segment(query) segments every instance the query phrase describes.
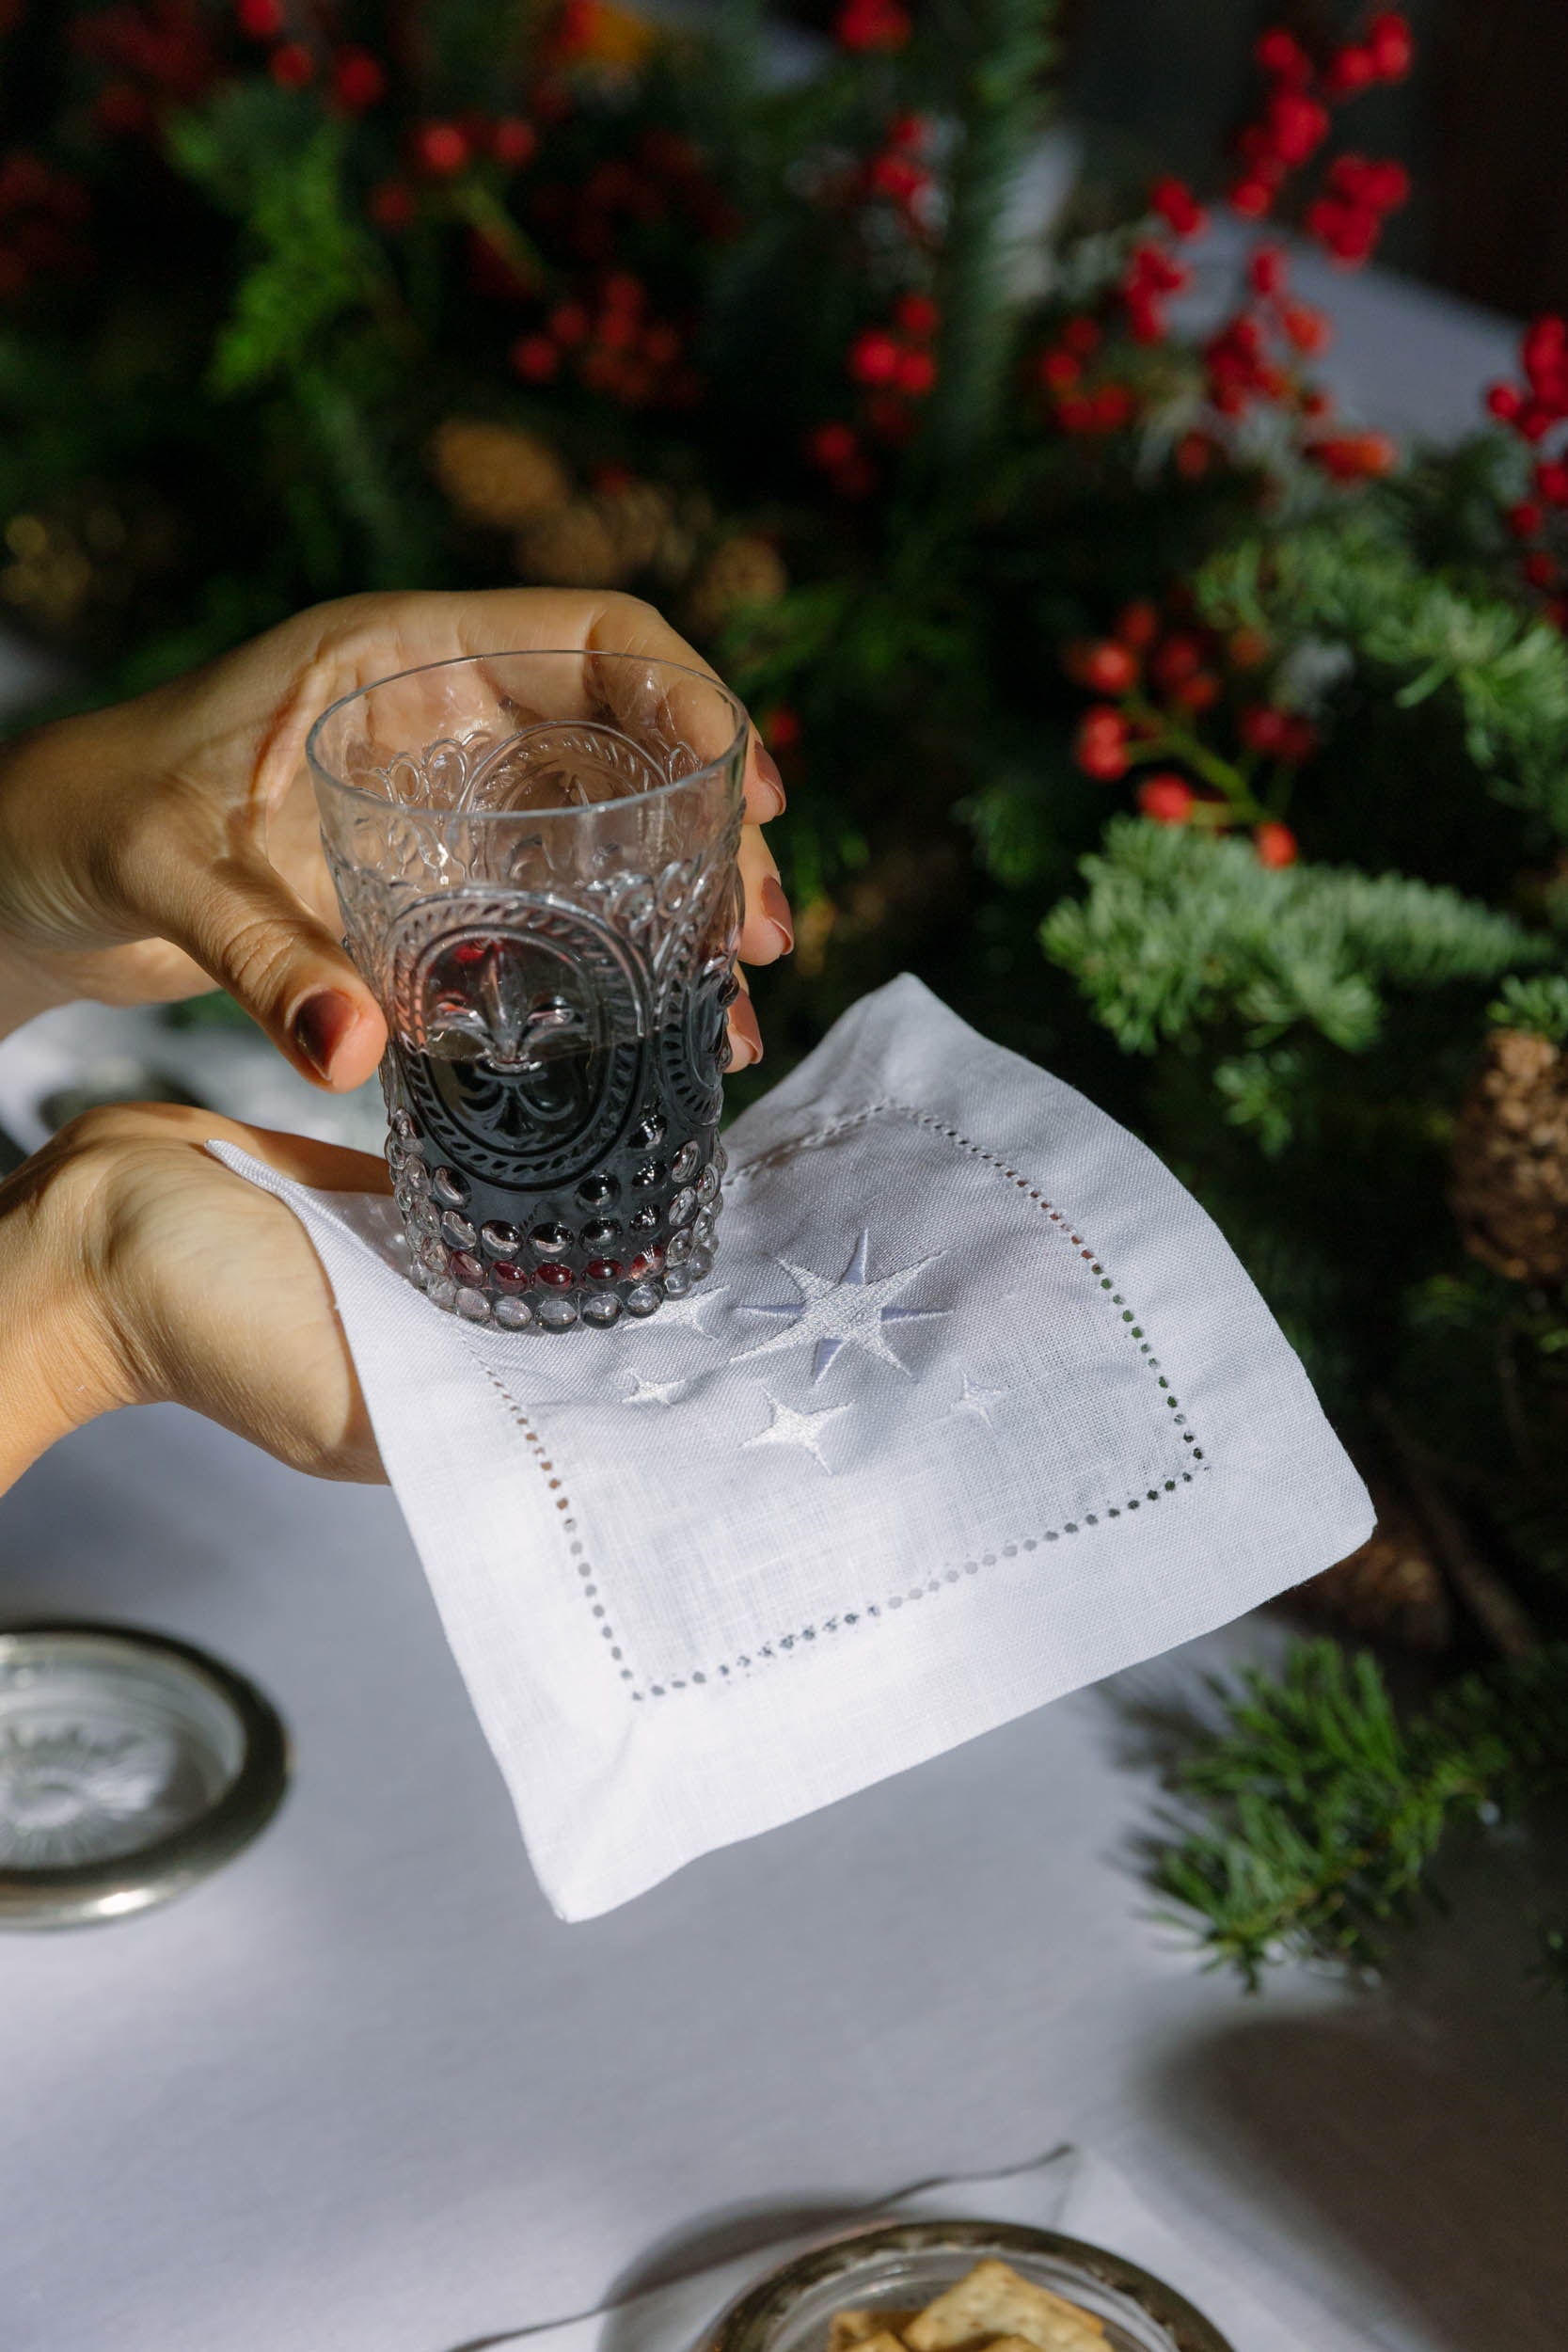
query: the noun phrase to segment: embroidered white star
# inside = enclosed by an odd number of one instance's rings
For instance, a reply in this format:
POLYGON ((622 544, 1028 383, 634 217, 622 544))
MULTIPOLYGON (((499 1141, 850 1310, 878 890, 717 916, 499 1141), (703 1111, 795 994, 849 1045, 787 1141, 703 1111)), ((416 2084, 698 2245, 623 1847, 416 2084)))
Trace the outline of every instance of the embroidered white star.
POLYGON ((656 1334, 676 1327, 689 1327, 705 1339, 711 1339, 713 1335, 704 1330, 697 1319, 700 1312, 725 1294, 727 1285, 707 1283, 680 1299, 665 1299, 652 1322, 656 1334))
POLYGON ((768 1445, 797 1445, 806 1449, 830 1475, 833 1472, 820 1451, 820 1437, 827 1423, 852 1409, 848 1405, 806 1410, 792 1407, 763 1391, 773 1414, 768 1427, 742 1442, 742 1450, 768 1445))
POLYGON ((966 1411, 974 1414, 984 1422, 988 1427, 994 1427, 989 1406, 998 1402, 1008 1392, 1005 1390, 993 1390, 976 1386, 966 1373, 963 1376, 962 1393, 950 1409, 955 1413, 966 1411))
POLYGON ((621 1399, 623 1403, 635 1405, 655 1404, 667 1406, 682 1393, 687 1384, 683 1379, 665 1382, 652 1381, 634 1372, 630 1375, 633 1386, 621 1399))
POLYGON ((890 1303, 934 1258, 874 1280, 867 1274, 869 1233, 863 1230, 842 1277, 835 1280, 784 1260, 777 1261, 796 1283, 801 1295, 798 1303, 736 1302, 739 1311, 787 1321, 787 1327, 740 1354, 741 1361, 814 1340, 816 1344, 812 1381, 820 1380, 842 1347, 855 1344, 912 1378, 912 1374, 887 1343, 883 1327, 897 1322, 943 1316, 952 1311, 890 1303))

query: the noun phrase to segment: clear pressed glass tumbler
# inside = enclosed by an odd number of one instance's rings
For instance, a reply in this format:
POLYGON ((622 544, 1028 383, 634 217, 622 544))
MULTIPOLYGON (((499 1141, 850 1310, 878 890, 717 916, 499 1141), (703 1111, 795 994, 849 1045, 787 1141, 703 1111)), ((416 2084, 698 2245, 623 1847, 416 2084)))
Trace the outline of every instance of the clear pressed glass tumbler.
POLYGON ((718 1130, 741 906, 737 869, 747 722, 739 706, 719 684, 688 667, 628 654, 535 651, 443 660, 367 686, 332 706, 311 730, 309 756, 349 950, 381 1002, 389 1035, 381 1075, 388 1114, 388 1161, 410 1248, 410 1273, 436 1305, 479 1323, 554 1331, 648 1315, 701 1280, 711 1267, 723 1164, 718 1130))

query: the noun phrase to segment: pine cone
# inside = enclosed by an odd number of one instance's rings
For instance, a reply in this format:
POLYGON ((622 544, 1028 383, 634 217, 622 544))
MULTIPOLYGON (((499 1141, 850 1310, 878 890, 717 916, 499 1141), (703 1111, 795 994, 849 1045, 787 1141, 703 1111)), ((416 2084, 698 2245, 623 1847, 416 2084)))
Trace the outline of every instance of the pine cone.
POLYGON ((535 435, 502 424, 451 418, 441 424, 431 441, 430 458, 437 482, 453 507, 466 520, 494 530, 516 529, 541 515, 562 509, 570 498, 570 481, 559 455, 549 444, 535 435))
POLYGON ((1452 1149, 1450 1203, 1468 1248, 1493 1269, 1516 1281, 1553 1285, 1568 1280, 1568 1053, 1544 1038, 1521 1030, 1497 1029, 1488 1038, 1481 1067, 1459 1114, 1452 1149))
POLYGON ((595 503, 617 553, 624 578, 644 571, 653 565, 674 518, 674 502, 668 490, 652 483, 633 482, 617 490, 603 492, 595 503))
POLYGON ((1410 1648, 1428 1651, 1448 1648, 1453 1634, 1453 1611, 1447 1584, 1413 1518, 1400 1507, 1380 1507, 1377 1529, 1366 1544, 1343 1561, 1316 1577, 1300 1589, 1307 1607, 1355 1631, 1396 1641, 1410 1648))
POLYGON ((517 564, 525 579, 568 587, 599 587, 618 585, 627 575, 626 564, 596 503, 578 500, 551 514, 538 516, 522 530, 516 543, 517 564))
POLYGON ((769 543, 754 536, 736 535, 721 543, 706 560, 689 590, 686 602, 687 618, 694 632, 707 637, 717 633, 735 613, 748 606, 772 602, 784 593, 788 579, 779 556, 769 543))

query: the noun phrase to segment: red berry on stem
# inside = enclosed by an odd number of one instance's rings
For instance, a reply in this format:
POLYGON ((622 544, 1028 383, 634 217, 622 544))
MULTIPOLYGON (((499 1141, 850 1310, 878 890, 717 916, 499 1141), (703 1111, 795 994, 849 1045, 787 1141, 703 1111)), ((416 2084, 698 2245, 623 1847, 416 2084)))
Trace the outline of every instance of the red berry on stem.
POLYGON ((1259 65, 1267 75, 1291 83, 1304 83, 1310 78, 1311 67, 1310 60, 1302 46, 1289 31, 1276 27, 1264 31, 1256 44, 1255 55, 1259 65))
POLYGON ((415 217, 416 206, 412 192, 402 182, 388 181, 379 184, 371 194, 368 208, 372 218, 379 228, 390 232, 396 232, 407 228, 415 217))
POLYGON ((338 51, 331 65, 333 92, 340 105, 351 112, 359 112, 376 104, 386 93, 387 77, 379 61, 367 49, 350 48, 338 51))
POLYGON ((1211 708, 1218 699, 1222 691, 1219 679, 1211 671, 1199 670, 1175 687, 1172 698, 1183 707, 1196 713, 1211 708))
POLYGON ((1151 599, 1140 598, 1128 603, 1119 613, 1114 626, 1114 634, 1120 643, 1137 651, 1145 650, 1153 643, 1159 632, 1160 617, 1157 607, 1151 599))
POLYGON ((1288 275, 1288 256, 1281 246, 1265 244, 1255 247, 1248 263, 1248 276, 1254 291, 1261 296, 1278 295, 1284 291, 1288 275))
POLYGON ((1491 415, 1500 422, 1511 423, 1517 420, 1524 405, 1523 396, 1516 387, 1505 382, 1497 382, 1489 387, 1485 395, 1485 405, 1491 415))
POLYGON ((1325 313, 1305 304, 1291 304, 1285 307, 1281 314, 1281 325, 1288 339, 1295 348, 1308 355, 1318 355, 1326 350, 1332 342, 1333 332, 1332 323, 1325 313))
POLYGON ((1232 186, 1227 199, 1232 210, 1245 218, 1263 218, 1272 211, 1275 191, 1264 180, 1254 176, 1243 178, 1232 186))
POLYGON ((544 334, 531 334, 517 339, 513 344, 509 355, 513 368, 525 381, 541 383, 552 380, 559 371, 560 352, 556 344, 544 334))
POLYGON ((1541 505, 1529 501, 1521 501, 1507 510, 1506 520, 1512 534, 1522 539, 1533 539, 1539 535, 1544 522, 1544 513, 1541 505))
POLYGON ((1544 549, 1535 549, 1526 557, 1522 567, 1526 578, 1533 586, 1544 590, 1556 585, 1558 578, 1557 566, 1551 555, 1544 549))
POLYGON ((1386 10, 1375 15, 1367 28, 1366 43, 1381 78, 1390 81, 1402 79, 1409 72, 1414 59, 1415 48, 1409 22, 1401 12, 1386 10))
POLYGON ((1041 355, 1038 370, 1040 380, 1049 389, 1058 390, 1067 389, 1079 381, 1083 373, 1082 361, 1070 352, 1064 350, 1053 350, 1041 355))
POLYGON ((1244 708, 1239 716, 1239 733, 1246 748, 1265 756, 1279 756, 1285 741, 1291 715, 1272 706, 1255 705, 1244 708))
POLYGON ((1113 639, 1078 645, 1069 649, 1069 673, 1076 680, 1096 693, 1112 696, 1126 694, 1137 681, 1137 663, 1127 644, 1113 639))
POLYGON ((415 160, 420 169, 433 178, 451 177, 466 168, 471 161, 472 151, 468 136, 457 123, 448 120, 433 120, 421 124, 414 135, 413 151, 415 160))
POLYGON ((857 380, 867 385, 889 384, 897 377, 901 356, 898 344, 889 333, 880 329, 868 329, 860 336, 851 346, 848 358, 849 373, 857 380))
POLYGON ((254 40, 266 40, 276 39, 282 31, 285 21, 285 12, 280 0, 236 0, 235 16, 240 29, 254 40))
POLYGON ((1552 505, 1568 504, 1568 465, 1560 461, 1549 461, 1536 467, 1535 484, 1540 496, 1552 505))
POLYGON ((1203 647, 1199 640, 1188 633, 1175 631, 1158 646, 1150 660, 1150 673, 1157 685, 1168 693, 1194 677, 1202 665, 1203 647))
POLYGON ((1176 235, 1186 238, 1198 235, 1208 227, 1207 215, 1186 183, 1177 178, 1167 176, 1156 182, 1149 194, 1149 204, 1176 235))
POLYGON ((1196 798, 1194 788, 1185 779, 1172 771, 1151 775, 1138 786, 1135 796, 1137 804, 1144 815, 1154 821, 1164 824, 1181 824, 1189 820, 1196 798))
POLYGON ((940 323, 940 314, 937 304, 929 295, 919 293, 907 293, 898 299, 895 313, 896 323, 903 331, 916 337, 925 338, 934 334, 940 323))
POLYGON ((849 425, 841 421, 831 421, 817 427, 808 440, 808 452, 815 463, 829 469, 843 466, 857 457, 859 446, 857 437, 849 425))
POLYGON ((537 149, 537 135, 531 123, 519 116, 499 119, 490 129, 490 145, 492 153, 506 169, 517 168, 530 162, 537 149))
POLYGON ((1126 772, 1129 763, 1126 727, 1119 713, 1105 706, 1087 711, 1081 723, 1074 741, 1074 755, 1083 771, 1098 781, 1116 781, 1126 772))
POLYGON ((1354 95, 1366 88, 1378 78, 1378 66, 1371 50, 1362 45, 1344 46, 1331 60, 1324 76, 1324 87, 1331 96, 1340 98, 1354 95))
POLYGON ((900 357, 895 379, 899 389, 911 398, 922 398, 930 391, 935 382, 937 372, 935 360, 927 352, 908 351, 900 357))
POLYGON ((1260 864, 1271 868, 1283 868, 1295 863, 1299 854, 1296 839, 1289 828, 1276 820, 1266 820, 1256 828, 1254 834, 1255 850, 1260 864))
POLYGON ((296 40, 281 44, 273 50, 268 60, 268 70, 275 82, 281 87, 294 89, 307 86, 314 77, 315 62, 309 50, 296 40))
POLYGON ((1099 323, 1089 316, 1083 315, 1068 320, 1062 329, 1061 340, 1066 348, 1076 356, 1087 357, 1097 350, 1103 339, 1103 331, 1099 323))

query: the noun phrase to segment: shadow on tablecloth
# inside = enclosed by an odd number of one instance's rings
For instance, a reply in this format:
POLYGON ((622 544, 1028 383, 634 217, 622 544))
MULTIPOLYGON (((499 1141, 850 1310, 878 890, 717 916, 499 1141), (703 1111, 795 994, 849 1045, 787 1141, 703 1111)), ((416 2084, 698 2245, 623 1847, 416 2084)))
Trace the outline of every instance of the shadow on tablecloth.
POLYGON ((1206 2174, 1206 2192, 1278 2233, 1274 2247, 1255 2235, 1255 2249, 1364 2326, 1372 2342, 1457 2352, 1561 2352, 1568 2298, 1568 2021, 1514 1979, 1509 1988, 1518 2010, 1511 2051, 1499 2045, 1496 1981, 1480 2014, 1465 2010, 1458 1971, 1447 1972, 1439 2003, 1379 2001, 1340 2020, 1269 2014, 1263 2007, 1179 2054, 1152 2090, 1206 2174))

